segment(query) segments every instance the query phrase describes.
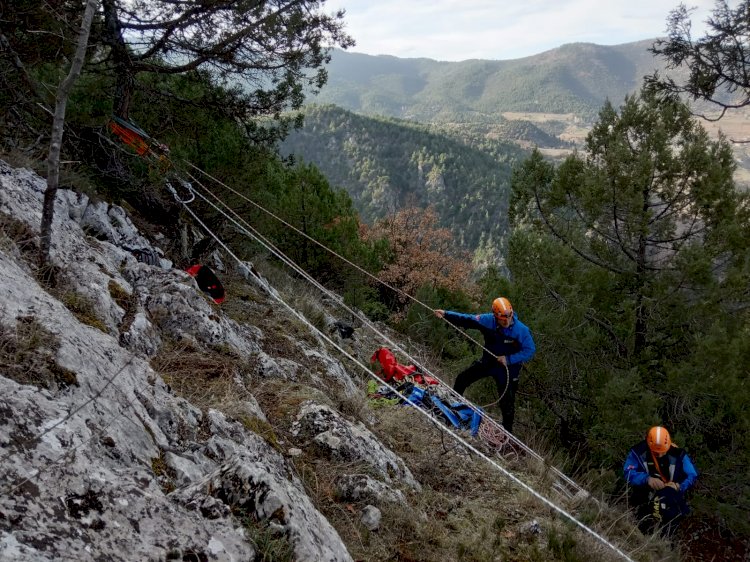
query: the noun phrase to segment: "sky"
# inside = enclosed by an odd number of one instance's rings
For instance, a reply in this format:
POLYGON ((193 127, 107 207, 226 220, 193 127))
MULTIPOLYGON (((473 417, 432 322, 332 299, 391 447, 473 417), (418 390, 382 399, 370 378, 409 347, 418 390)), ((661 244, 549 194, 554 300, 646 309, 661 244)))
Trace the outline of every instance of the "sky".
MULTIPOLYGON (((572 42, 587 42, 605 45, 612 45, 665 36, 668 13, 679 4, 680 0, 327 0, 324 6, 326 13, 345 8, 345 29, 358 43, 347 51, 373 55, 384 54, 404 58, 428 58, 445 61, 458 61, 472 59, 508 60, 533 55, 572 42)), ((697 8, 692 17, 694 37, 700 37, 705 29, 704 22, 714 5, 714 0, 683 0, 687 6, 697 8)))

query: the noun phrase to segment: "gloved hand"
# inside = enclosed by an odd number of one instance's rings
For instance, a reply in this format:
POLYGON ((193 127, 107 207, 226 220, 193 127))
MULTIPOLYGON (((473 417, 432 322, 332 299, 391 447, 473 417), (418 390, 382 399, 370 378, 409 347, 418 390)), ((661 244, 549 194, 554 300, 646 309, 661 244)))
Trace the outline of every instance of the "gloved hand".
POLYGON ((650 488, 654 490, 660 490, 664 488, 665 487, 665 483, 660 479, 652 477, 649 477, 647 483, 650 488))

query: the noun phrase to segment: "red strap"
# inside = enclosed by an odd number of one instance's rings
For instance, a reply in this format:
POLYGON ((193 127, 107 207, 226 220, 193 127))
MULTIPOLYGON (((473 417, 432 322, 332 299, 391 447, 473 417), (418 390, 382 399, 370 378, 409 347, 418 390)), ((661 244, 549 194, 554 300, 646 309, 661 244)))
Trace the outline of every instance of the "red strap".
POLYGON ((149 149, 148 145, 138 134, 133 131, 128 129, 113 121, 109 125, 113 133, 119 136, 123 142, 125 144, 133 148, 141 156, 145 154, 149 149))

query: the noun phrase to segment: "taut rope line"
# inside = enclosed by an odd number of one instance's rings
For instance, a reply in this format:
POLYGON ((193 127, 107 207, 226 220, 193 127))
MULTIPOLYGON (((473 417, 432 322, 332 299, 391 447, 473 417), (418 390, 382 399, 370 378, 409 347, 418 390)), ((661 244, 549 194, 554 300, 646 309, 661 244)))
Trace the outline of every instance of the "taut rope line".
MULTIPOLYGON (((336 300, 336 295, 321 284, 300 266, 293 261, 248 223, 231 208, 227 205, 196 178, 188 172, 188 176, 232 214, 236 220, 230 216, 200 193, 193 191, 193 193, 202 199, 229 220, 248 236, 254 239, 325 294, 336 300)), ((350 307, 343 302, 339 302, 340 306, 355 316, 391 346, 413 360, 410 354, 378 329, 368 318, 350 307)), ((422 368, 426 373, 439 381, 441 386, 450 392, 454 397, 463 399, 488 422, 507 434, 497 422, 459 394, 437 376, 426 368, 422 368)), ((506 371, 505 387, 499 398, 482 408, 488 407, 500 402, 507 391, 510 383, 508 365, 503 365, 506 371)), ((524 445, 518 440, 519 444, 524 445)))
MULTIPOLYGON (((435 311, 430 306, 415 297, 392 285, 384 281, 367 271, 357 264, 324 245, 319 241, 299 229, 274 213, 266 209, 240 192, 231 187, 188 161, 182 161, 186 164, 252 205, 259 210, 265 213, 283 224, 287 227, 354 268, 361 273, 393 291, 420 305, 433 313, 435 311)), ((446 323, 489 354, 497 358, 494 354, 465 331, 447 321, 446 323)))
MULTIPOLYGON (((341 347, 326 334, 313 325, 300 313, 287 303, 274 291, 267 292, 294 316, 304 323, 308 328, 361 368, 369 377, 384 385, 406 402, 410 404, 440 430, 446 432, 458 442, 487 462, 543 503, 588 533, 629 562, 635 562, 620 549, 594 530, 578 520, 571 514, 538 492, 471 444, 462 437, 435 418, 428 412, 413 402, 386 381, 382 380, 358 359, 341 347)), ((220 238, 203 223, 187 205, 182 204, 188 212, 198 223, 237 263, 242 268, 246 268, 245 264, 234 254, 220 238)), ((267 286, 260 284, 264 289, 268 290, 267 286)))
MULTIPOLYGON (((187 172, 188 177, 204 190, 237 218, 235 220, 198 192, 194 192, 215 209, 236 225, 240 230, 263 245, 292 268, 328 295, 336 297, 330 291, 321 285, 299 266, 268 242, 261 241, 262 235, 249 233, 248 229, 257 233, 257 231, 193 175, 187 172), (237 220, 241 221, 245 226, 238 224, 237 220)), ((508 439, 531 456, 546 464, 546 460, 513 434, 505 431, 499 423, 454 390, 428 369, 424 368, 425 372, 441 382, 445 389, 457 399, 468 403, 472 409, 480 414, 482 418, 508 437, 508 439)), ((190 166, 218 183, 267 214, 273 217, 335 256, 348 263, 378 282, 390 287, 389 285, 327 247, 321 243, 235 190, 190 163, 185 162, 190 166)), ((368 319, 350 308, 345 303, 339 302, 341 306, 357 317, 379 336, 383 338, 394 348, 413 360, 410 354, 377 329, 368 319)), ((589 493, 569 477, 554 467, 549 467, 551 471, 566 484, 577 491, 590 497, 589 493)), ((460 332, 483 349, 485 348, 461 330, 455 327, 460 332)), ((393 289, 411 298, 407 293, 394 288, 393 289)), ((506 376, 506 392, 509 384, 509 376, 506 376)), ((417 299, 412 300, 430 309, 417 299)))

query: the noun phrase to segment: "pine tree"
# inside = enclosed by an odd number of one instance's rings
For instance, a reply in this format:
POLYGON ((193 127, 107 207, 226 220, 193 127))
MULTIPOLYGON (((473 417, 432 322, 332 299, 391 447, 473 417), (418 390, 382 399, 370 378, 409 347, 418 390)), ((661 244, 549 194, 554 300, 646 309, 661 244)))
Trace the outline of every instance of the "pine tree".
POLYGON ((750 207, 747 193, 737 190, 731 177, 735 168, 730 145, 722 138, 713 142, 692 117, 687 106, 673 98, 662 99, 646 88, 616 109, 607 102, 587 139, 585 153, 572 155, 557 167, 536 152, 517 169, 513 179, 512 218, 515 229, 510 244, 509 267, 519 294, 530 308, 527 317, 539 349, 526 380, 537 423, 554 425, 566 446, 585 452, 589 462, 617 467, 629 447, 642 436, 651 423, 670 426, 680 444, 689 448, 699 468, 713 466, 703 480, 713 503, 734 528, 743 528, 741 511, 733 507, 732 493, 748 496, 748 484, 734 476, 738 463, 750 463, 750 432, 742 412, 750 406, 746 380, 750 261, 746 240, 750 234, 750 207))
POLYGON ((687 95, 693 100, 706 100, 720 110, 720 115, 710 120, 719 120, 727 110, 744 107, 750 104, 750 77, 747 71, 748 62, 747 47, 750 36, 750 1, 744 0, 731 9, 727 0, 718 0, 712 13, 706 22, 708 31, 704 37, 694 39, 691 34, 691 11, 683 3, 669 14, 667 38, 656 41, 650 51, 666 60, 668 69, 684 68, 688 71, 686 78, 677 79, 655 74, 645 79, 650 89, 670 96, 687 95))

